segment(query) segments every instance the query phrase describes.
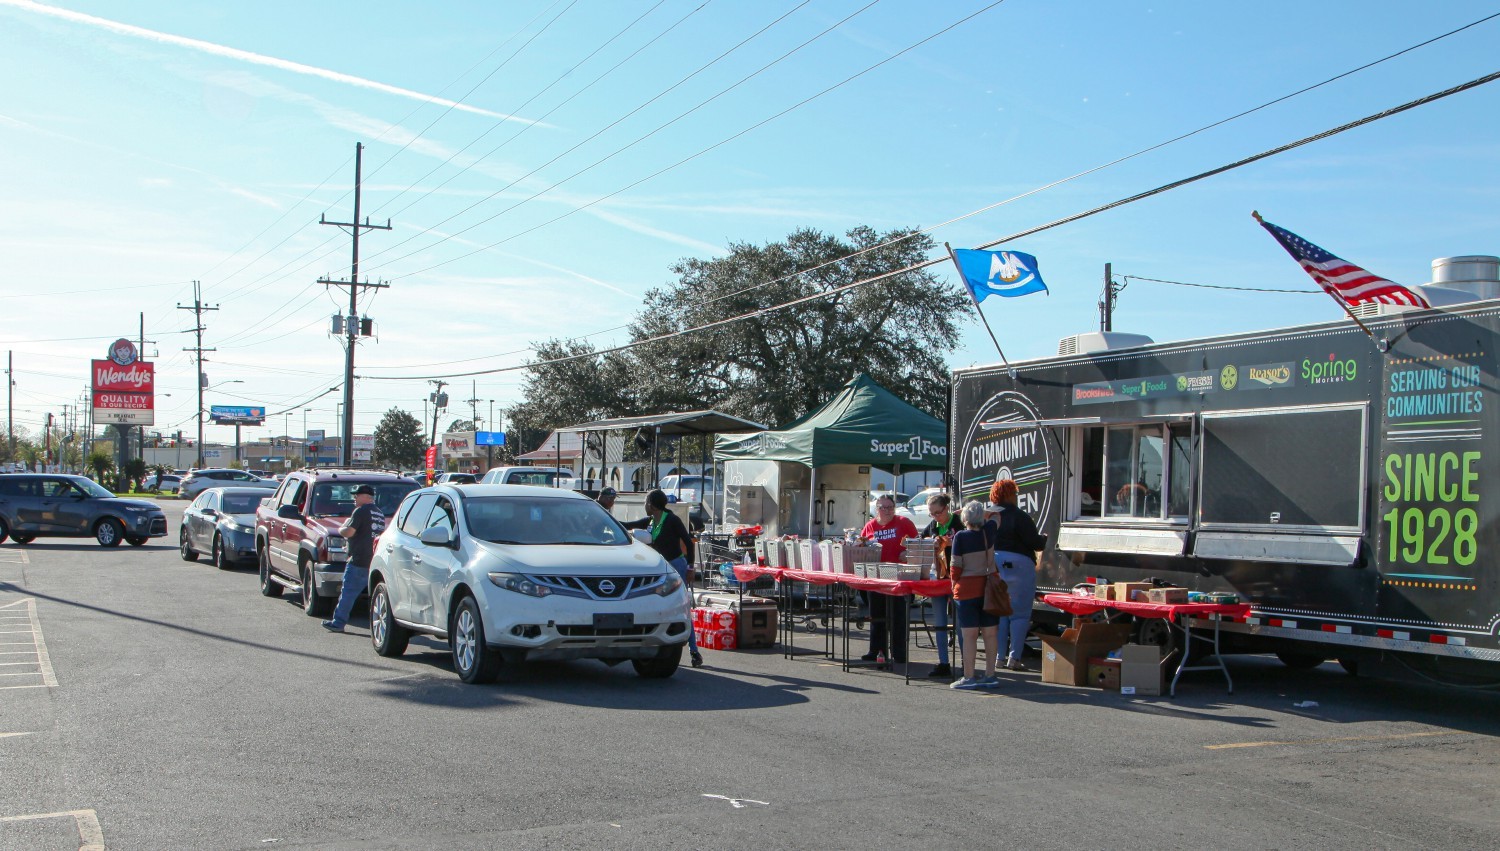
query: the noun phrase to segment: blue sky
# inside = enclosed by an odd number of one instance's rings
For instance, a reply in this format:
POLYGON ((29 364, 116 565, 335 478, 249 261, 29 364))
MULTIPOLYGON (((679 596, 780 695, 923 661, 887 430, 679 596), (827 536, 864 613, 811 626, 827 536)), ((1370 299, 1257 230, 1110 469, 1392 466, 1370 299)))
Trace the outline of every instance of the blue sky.
MULTIPOLYGON (((342 350, 325 332, 335 302, 315 278, 348 276, 349 240, 317 219, 348 220, 354 142, 366 142, 364 213, 395 228, 364 237, 362 273, 393 283, 367 306, 380 337, 359 349, 360 374, 413 375, 520 364, 530 342, 622 326, 679 257, 710 257, 730 243, 775 241, 796 228, 927 227, 1116 159, 1497 12, 1492 3, 1006 2, 761 127, 725 140, 989 5, 985 0, 763 0, 527 0, 438 4, 71 2, 46 5, 0 0, 0 218, 0 349, 16 351, 17 422, 33 428, 84 390, 88 361, 145 317, 146 337, 158 343, 158 428, 192 426, 194 366, 184 353, 192 279, 221 310, 208 316, 209 376, 209 403, 289 408, 341 380, 342 350), (664 95, 660 94, 780 17, 775 24, 664 95), (714 150, 627 188, 715 144, 714 150)), ((1095 329, 1102 272, 1220 285, 1308 289, 1312 283, 1249 216, 1252 210, 1373 271, 1409 285, 1427 281, 1432 257, 1499 252, 1500 82, 1174 192, 1011 244, 1038 257, 1052 295, 985 302, 986 314, 1012 359, 1048 355, 1063 335, 1095 329)), ((966 248, 1204 170, 1496 70, 1500 18, 1217 129, 934 231, 937 241, 966 248)), ((1120 298, 1115 327, 1164 340, 1333 319, 1339 310, 1324 296, 1223 292, 1132 281, 1120 298)), ((423 383, 360 380, 355 429, 367 433, 392 404, 421 412, 423 383)), ((481 415, 518 399, 519 372, 477 379, 481 415)), ((971 322, 951 365, 993 362, 989 338, 971 322)), ((307 425, 334 430, 334 393, 313 402, 307 425)), ((616 331, 591 338, 601 346, 625 339, 616 331)), ((466 378, 451 398, 471 398, 466 378)))

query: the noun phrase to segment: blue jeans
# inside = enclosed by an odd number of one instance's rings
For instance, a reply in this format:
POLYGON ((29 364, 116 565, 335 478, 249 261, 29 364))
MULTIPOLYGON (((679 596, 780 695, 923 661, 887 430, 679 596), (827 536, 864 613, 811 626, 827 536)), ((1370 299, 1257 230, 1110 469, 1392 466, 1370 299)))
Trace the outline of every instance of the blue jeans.
MULTIPOLYGON (((678 572, 684 584, 684 593, 688 596, 690 607, 693 603, 691 586, 688 580, 688 575, 690 567, 685 557, 679 556, 668 563, 678 572)), ((691 617, 688 631, 690 654, 694 656, 699 654, 694 631, 691 627, 691 617)))
POLYGON ((1012 615, 1001 619, 998 641, 1002 651, 1002 659, 1019 662, 1023 653, 1025 640, 1029 632, 1036 587, 1036 566, 1034 560, 1028 556, 1011 552, 997 551, 995 557, 1000 576, 1007 584, 1012 610, 1012 615), (1008 644, 1008 653, 1004 652, 1008 644))
POLYGON ((339 598, 330 622, 341 627, 347 623, 357 597, 366 591, 368 584, 368 567, 360 566, 349 563, 345 569, 339 598))
POLYGON ((937 652, 939 665, 950 665, 948 640, 950 624, 948 614, 951 597, 938 597, 930 599, 933 609, 933 631, 937 652))

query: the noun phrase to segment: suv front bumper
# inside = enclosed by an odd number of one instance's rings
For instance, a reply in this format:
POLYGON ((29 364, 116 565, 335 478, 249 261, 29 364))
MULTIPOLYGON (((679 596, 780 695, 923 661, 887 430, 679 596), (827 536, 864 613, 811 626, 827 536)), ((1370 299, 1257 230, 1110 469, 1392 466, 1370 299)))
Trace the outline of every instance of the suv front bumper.
POLYGON ((687 643, 691 628, 690 613, 685 591, 666 597, 650 594, 626 600, 590 600, 557 595, 536 598, 500 589, 486 582, 479 599, 487 644, 500 650, 508 659, 551 660, 588 659, 629 659, 656 658, 663 648, 687 643), (595 628, 594 615, 632 614, 633 626, 595 628))

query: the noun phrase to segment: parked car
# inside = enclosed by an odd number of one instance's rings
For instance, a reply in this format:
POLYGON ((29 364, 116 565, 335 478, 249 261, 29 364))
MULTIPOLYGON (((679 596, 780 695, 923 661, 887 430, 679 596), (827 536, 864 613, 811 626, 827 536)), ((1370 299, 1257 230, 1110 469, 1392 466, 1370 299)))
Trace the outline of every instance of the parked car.
POLYGON ((180 491, 181 478, 180 476, 168 474, 161 474, 153 477, 149 482, 148 487, 153 490, 166 494, 176 494, 180 491))
POLYGON ((241 470, 226 468, 209 468, 191 471, 181 483, 180 492, 184 497, 194 498, 206 488, 231 486, 238 487, 258 487, 270 490, 278 487, 276 482, 258 477, 241 470))
POLYGON ((123 540, 134 546, 142 546, 150 538, 167 535, 166 515, 156 503, 145 500, 121 498, 86 477, 60 474, 10 474, 0 479, 0 543, 9 536, 18 544, 28 544, 38 537, 94 537, 102 546, 115 547, 123 540))
POLYGON ((325 617, 339 593, 348 552, 346 540, 336 533, 355 507, 353 490, 366 483, 375 489, 375 505, 390 519, 405 496, 419 486, 414 480, 383 472, 321 469, 297 471, 288 475, 275 493, 256 510, 255 549, 260 575, 260 591, 266 597, 280 597, 286 588, 300 594, 304 611, 310 616, 325 617))
POLYGON ((250 469, 245 471, 254 476, 261 479, 272 479, 273 477, 269 471, 263 470, 250 469))
POLYGON ((678 575, 654 550, 634 538, 590 498, 570 490, 505 485, 460 487, 439 485, 410 494, 378 542, 370 575, 371 636, 375 651, 383 656, 401 656, 414 632, 448 640, 456 672, 466 684, 494 680, 503 664, 531 660, 598 659, 612 665, 628 659, 640 676, 666 678, 676 671, 691 628, 688 596, 678 575))
POLYGON ((877 500, 883 497, 890 497, 895 502, 899 514, 899 509, 910 499, 910 495, 905 493, 889 490, 871 490, 868 508, 868 517, 873 519, 876 515, 876 504, 877 500))
POLYGON ((576 489, 579 483, 571 469, 554 467, 508 466, 490 469, 479 482, 483 484, 521 484, 576 489))
MULTIPOLYGON (((909 517, 915 524, 919 531, 923 529, 933 520, 926 504, 932 496, 946 492, 940 487, 928 487, 911 496, 904 504, 897 504, 897 514, 909 517)), ((956 511, 959 506, 951 506, 956 511)))
POLYGON ((712 501, 715 489, 714 478, 700 475, 680 475, 674 474, 662 477, 658 486, 670 500, 689 504, 689 524, 693 532, 701 530, 711 521, 713 508, 712 501))
POLYGON ((204 490, 184 512, 179 535, 179 548, 182 559, 195 562, 203 552, 210 554, 211 563, 220 569, 229 569, 241 563, 254 563, 256 558, 255 539, 255 514, 262 501, 269 496, 264 488, 217 487, 204 490))
POLYGON ((434 484, 472 484, 479 482, 479 476, 471 473, 453 472, 445 472, 436 474, 434 478, 434 484))

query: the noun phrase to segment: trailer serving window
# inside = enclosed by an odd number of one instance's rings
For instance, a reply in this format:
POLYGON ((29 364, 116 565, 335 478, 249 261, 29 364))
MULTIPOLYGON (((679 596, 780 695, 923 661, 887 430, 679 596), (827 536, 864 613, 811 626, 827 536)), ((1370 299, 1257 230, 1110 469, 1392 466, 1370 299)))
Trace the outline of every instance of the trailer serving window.
POLYGON ((1252 411, 1203 415, 1199 522, 1202 527, 1274 528, 1321 533, 1361 531, 1365 478, 1365 409, 1363 405, 1252 411))
POLYGON ((1072 499, 1068 519, 1145 520, 1166 521, 1175 518, 1186 523, 1192 477, 1191 429, 1189 422, 1166 422, 1114 424, 1073 428, 1071 473, 1072 499))

